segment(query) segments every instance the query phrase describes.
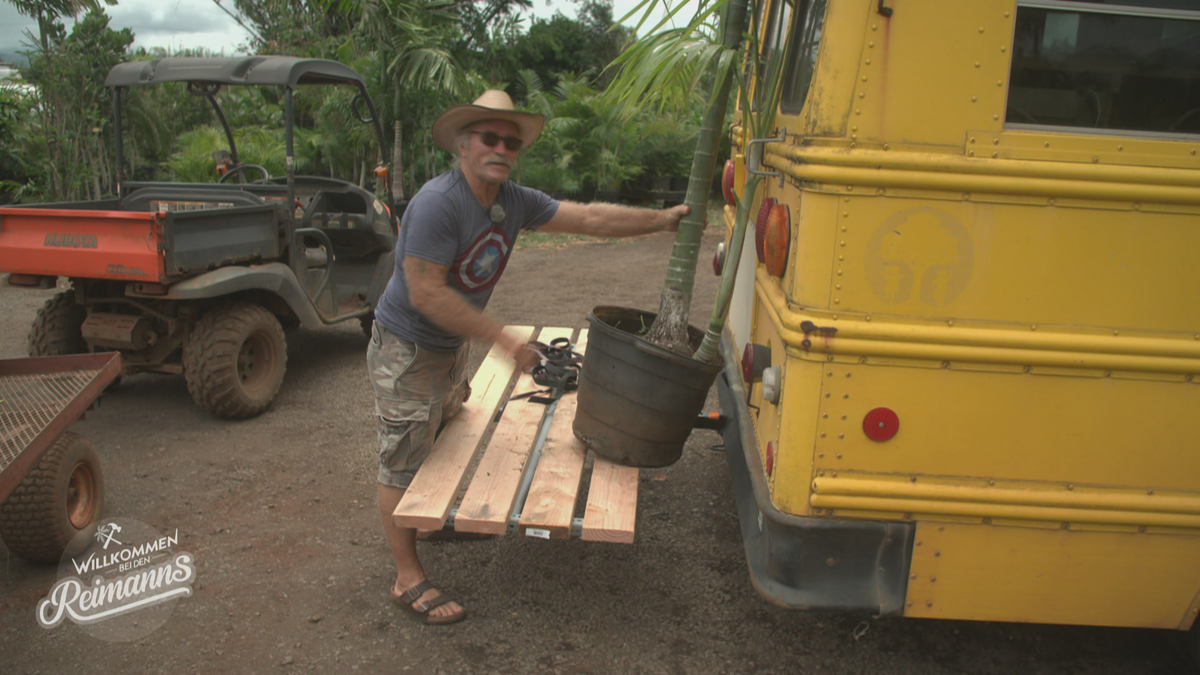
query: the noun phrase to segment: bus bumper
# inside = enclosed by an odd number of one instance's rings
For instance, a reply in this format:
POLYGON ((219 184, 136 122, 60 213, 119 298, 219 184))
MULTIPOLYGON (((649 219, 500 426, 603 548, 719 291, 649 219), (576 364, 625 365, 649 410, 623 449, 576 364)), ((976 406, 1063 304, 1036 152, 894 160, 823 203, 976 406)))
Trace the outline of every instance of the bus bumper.
POLYGON ((782 512, 773 505, 746 402, 747 398, 738 369, 740 360, 727 330, 721 343, 726 366, 717 379, 723 423, 722 431, 750 575, 756 590, 769 601, 789 608, 870 611, 879 617, 903 615, 915 528, 915 523, 804 517, 782 512))

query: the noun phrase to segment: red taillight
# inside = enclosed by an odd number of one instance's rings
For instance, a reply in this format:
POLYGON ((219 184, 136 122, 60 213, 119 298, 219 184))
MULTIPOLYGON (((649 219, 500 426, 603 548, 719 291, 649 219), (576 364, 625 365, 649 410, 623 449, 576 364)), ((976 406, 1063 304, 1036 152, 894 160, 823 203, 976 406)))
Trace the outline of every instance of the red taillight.
POLYGON ((771 352, 769 347, 764 345, 750 343, 745 346, 741 362, 743 379, 748 383, 759 379, 765 369, 771 366, 771 352))
POLYGON ((873 441, 881 442, 889 440, 895 436, 898 431, 899 425, 898 415, 890 409, 885 407, 879 407, 868 412, 863 421, 863 431, 873 441))
POLYGON ((755 234, 755 245, 757 258, 760 263, 764 262, 764 245, 767 222, 772 210, 777 203, 775 199, 767 197, 763 199, 756 221, 755 234))
POLYGON ((727 204, 732 206, 736 203, 735 199, 734 186, 736 171, 736 164, 732 159, 726 161, 722 179, 722 189, 724 198, 727 204))
POLYGON ((776 204, 771 209, 766 220, 762 258, 768 273, 776 277, 782 277, 785 270, 790 248, 790 212, 787 204, 776 204))
POLYGON ((765 466, 766 475, 770 476, 773 472, 775 457, 775 451, 773 442, 768 442, 766 449, 765 466))

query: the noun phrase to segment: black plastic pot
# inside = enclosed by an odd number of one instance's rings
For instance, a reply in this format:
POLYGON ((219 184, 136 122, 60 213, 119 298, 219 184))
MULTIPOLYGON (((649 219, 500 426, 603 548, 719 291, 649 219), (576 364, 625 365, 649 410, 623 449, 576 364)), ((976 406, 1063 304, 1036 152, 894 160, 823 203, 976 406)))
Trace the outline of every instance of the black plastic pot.
MULTIPOLYGON (((653 345, 635 336, 653 324, 656 314, 628 308, 601 306, 589 313, 590 330, 578 391, 578 406, 573 426, 574 434, 600 456, 626 465, 640 467, 663 467, 677 461, 703 407, 709 390, 724 363, 704 364, 653 345)), ((688 327, 693 349, 699 346, 704 334, 694 327, 688 327)))

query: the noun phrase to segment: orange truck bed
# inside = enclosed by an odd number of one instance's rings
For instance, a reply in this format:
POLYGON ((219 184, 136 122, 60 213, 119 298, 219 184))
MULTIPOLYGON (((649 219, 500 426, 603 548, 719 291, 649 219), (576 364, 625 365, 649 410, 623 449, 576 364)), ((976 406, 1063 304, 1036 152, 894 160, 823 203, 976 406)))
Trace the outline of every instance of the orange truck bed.
POLYGON ((18 274, 159 282, 165 278, 164 257, 159 245, 162 240, 163 227, 158 213, 36 208, 0 208, 0 271, 18 274))
POLYGON ((121 210, 119 200, 109 200, 94 203, 109 209, 88 208, 92 203, 0 208, 0 272, 30 275, 166 283, 225 265, 277 259, 282 250, 281 227, 284 212, 279 204, 207 207, 192 211, 121 210))

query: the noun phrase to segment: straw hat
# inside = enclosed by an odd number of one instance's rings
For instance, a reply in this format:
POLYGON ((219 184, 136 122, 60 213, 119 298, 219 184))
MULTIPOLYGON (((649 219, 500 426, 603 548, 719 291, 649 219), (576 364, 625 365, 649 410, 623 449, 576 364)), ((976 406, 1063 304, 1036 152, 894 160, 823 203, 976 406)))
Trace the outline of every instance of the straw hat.
POLYGON ((443 112, 437 119, 432 128, 432 136, 434 141, 441 149, 454 154, 453 142, 455 137, 466 128, 474 123, 486 120, 503 120, 513 123, 518 129, 517 135, 522 139, 524 148, 533 143, 542 131, 545 121, 544 115, 517 111, 510 97, 502 90, 487 90, 471 104, 456 105, 443 112))

